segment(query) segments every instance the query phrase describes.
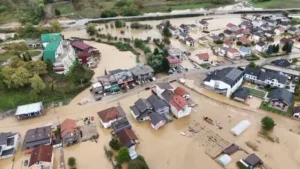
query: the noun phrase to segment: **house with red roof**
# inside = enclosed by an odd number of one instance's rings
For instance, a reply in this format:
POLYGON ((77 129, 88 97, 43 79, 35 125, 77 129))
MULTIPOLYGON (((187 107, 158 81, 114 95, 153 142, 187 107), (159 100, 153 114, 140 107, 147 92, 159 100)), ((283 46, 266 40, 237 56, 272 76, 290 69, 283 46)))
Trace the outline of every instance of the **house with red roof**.
POLYGON ((209 63, 209 54, 207 53, 199 53, 201 54, 196 54, 196 57, 198 57, 199 61, 198 63, 201 64, 209 63))
POLYGON ((29 169, 51 169, 55 166, 53 166, 54 161, 54 157, 53 148, 51 145, 41 145, 33 149, 33 150, 31 154, 28 166, 29 169))
POLYGON ((226 25, 226 29, 230 30, 230 31, 234 32, 238 30, 238 26, 234 24, 230 23, 229 23, 226 25))
POLYGON ((87 64, 89 59, 90 59, 92 54, 87 52, 85 52, 77 54, 78 59, 80 63, 85 65, 86 64, 87 64))
POLYGON ((239 41, 244 45, 251 45, 251 41, 248 39, 244 37, 240 37, 239 39, 238 37, 238 41, 239 41))
POLYGON ((175 67, 180 65, 181 63, 181 59, 175 56, 168 56, 167 59, 170 67, 175 67))
POLYGON ((75 41, 71 43, 71 45, 75 50, 77 52, 88 52, 88 54, 91 50, 95 49, 93 47, 87 44, 82 41, 75 41))
POLYGON ((229 47, 231 48, 228 48, 227 53, 227 57, 231 59, 235 59, 235 58, 240 56, 240 53, 237 49, 233 48, 229 47))
POLYGON ((64 145, 71 145, 79 142, 80 136, 79 130, 77 128, 76 121, 71 119, 66 118, 60 125, 61 132, 61 136, 63 144, 64 145))
POLYGON ((100 111, 97 113, 100 119, 100 121, 104 128, 108 128, 111 127, 111 124, 116 121, 121 119, 126 116, 126 114, 123 109, 119 106, 117 107, 111 107, 107 109, 100 111))
POLYGON ((187 100, 190 98, 190 94, 183 88, 181 87, 177 87, 174 91, 175 94, 180 96, 187 100))
POLYGON ((233 45, 233 41, 230 39, 228 39, 224 41, 223 46, 223 47, 228 48, 232 46, 233 45))
POLYGON ((179 118, 189 115, 191 113, 192 109, 189 105, 189 102, 182 97, 178 95, 174 95, 172 99, 169 101, 171 102, 169 102, 172 113, 177 117, 175 118, 179 118))

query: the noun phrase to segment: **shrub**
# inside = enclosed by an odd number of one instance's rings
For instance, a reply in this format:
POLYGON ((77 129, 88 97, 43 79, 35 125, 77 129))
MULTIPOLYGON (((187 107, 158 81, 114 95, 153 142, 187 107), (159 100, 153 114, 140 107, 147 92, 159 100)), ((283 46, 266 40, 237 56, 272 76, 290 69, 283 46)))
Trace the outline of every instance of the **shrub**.
POLYGON ((76 163, 76 159, 74 157, 70 157, 68 160, 68 164, 71 169, 75 168, 76 163))
POLYGON ((240 46, 242 45, 242 42, 241 41, 237 41, 236 44, 240 46))
POLYGON ((109 143, 110 147, 114 150, 119 150, 121 146, 119 140, 115 139, 114 137, 109 143))
POLYGON ((111 10, 106 10, 102 12, 100 16, 102 18, 115 17, 118 15, 115 11, 111 10))
POLYGON ((119 20, 116 20, 115 22, 115 26, 116 28, 120 28, 125 26, 125 23, 119 20))
POLYGON ((274 120, 270 117, 266 116, 267 117, 264 117, 261 121, 263 129, 267 130, 268 131, 272 130, 276 124, 275 124, 274 120))

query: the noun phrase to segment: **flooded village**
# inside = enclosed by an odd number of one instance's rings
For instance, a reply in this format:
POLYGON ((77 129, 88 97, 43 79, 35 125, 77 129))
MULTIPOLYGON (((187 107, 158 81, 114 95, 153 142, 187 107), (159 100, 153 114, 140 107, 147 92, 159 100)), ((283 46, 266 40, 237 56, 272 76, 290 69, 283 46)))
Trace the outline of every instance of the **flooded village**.
MULTIPOLYGON (((300 28, 292 25, 287 17, 268 14, 264 16, 256 15, 222 15, 169 19, 171 36, 169 46, 165 49, 168 53, 167 59, 170 69, 164 73, 157 73, 151 66, 147 65, 148 57, 141 49, 135 47, 138 55, 130 51, 120 51, 114 46, 101 42, 97 36, 90 36, 85 29, 66 29, 58 35, 49 34, 40 40, 46 50, 53 42, 61 52, 54 60, 54 71, 63 74, 72 67, 68 64, 76 59, 93 71, 92 85, 73 98, 69 104, 64 106, 44 106, 42 102, 18 106, 14 115, 0 119, 0 158, 0 169, 31 168, 40 168, 59 169, 69 168, 69 157, 76 158, 76 168, 94 169, 98 168, 109 169, 117 160, 108 158, 104 147, 111 149, 110 141, 116 139, 122 147, 128 147, 129 161, 137 159, 139 155, 143 156, 150 169, 172 168, 177 169, 207 168, 216 169, 226 168, 231 169, 246 168, 279 169, 285 168, 294 169, 300 168, 298 157, 300 156, 300 132, 299 111, 296 100, 300 73, 298 67, 300 28), (274 129, 267 134, 263 131, 261 121, 266 116, 271 117, 276 123, 274 129), (281 48, 276 51, 277 45, 281 48)), ((147 45, 151 50, 160 49, 153 39, 163 39, 162 32, 167 21, 156 20, 154 21, 142 21, 138 23, 151 25, 152 29, 143 30, 130 28, 131 22, 126 22, 124 27, 116 28, 109 23, 95 24, 100 34, 109 34, 113 37, 144 40, 151 39, 147 45)), ((127 169, 127 161, 121 166, 127 169)), ((113 150, 113 156, 117 156, 118 152, 113 150)))

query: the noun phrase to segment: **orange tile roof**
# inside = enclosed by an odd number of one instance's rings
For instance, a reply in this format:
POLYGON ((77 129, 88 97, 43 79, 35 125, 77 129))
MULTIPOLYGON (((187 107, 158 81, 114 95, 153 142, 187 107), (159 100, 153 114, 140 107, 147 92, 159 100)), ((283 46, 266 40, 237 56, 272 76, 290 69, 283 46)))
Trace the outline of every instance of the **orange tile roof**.
POLYGON ((183 95, 187 94, 187 91, 184 89, 180 87, 177 87, 174 91, 175 94, 181 96, 185 96, 183 95))
POLYGON ((175 107, 178 111, 182 110, 184 106, 189 105, 189 103, 182 97, 178 95, 174 95, 172 99, 171 101, 170 99, 170 104, 175 107))

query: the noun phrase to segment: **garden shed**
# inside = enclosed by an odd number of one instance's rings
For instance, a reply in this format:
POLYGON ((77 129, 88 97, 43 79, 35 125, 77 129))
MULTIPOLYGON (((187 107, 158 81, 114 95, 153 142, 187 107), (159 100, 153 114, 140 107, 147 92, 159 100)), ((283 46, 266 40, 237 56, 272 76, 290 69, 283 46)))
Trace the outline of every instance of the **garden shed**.
POLYGON ((226 154, 224 154, 220 156, 217 160, 218 163, 223 167, 227 166, 232 160, 230 156, 226 154))
POLYGON ((231 132, 236 136, 240 135, 242 133, 248 128, 249 128, 251 124, 250 121, 246 120, 244 120, 242 121, 236 125, 236 126, 231 129, 231 132))

